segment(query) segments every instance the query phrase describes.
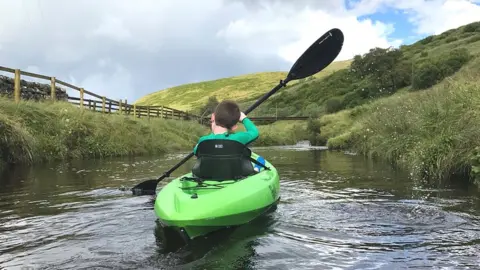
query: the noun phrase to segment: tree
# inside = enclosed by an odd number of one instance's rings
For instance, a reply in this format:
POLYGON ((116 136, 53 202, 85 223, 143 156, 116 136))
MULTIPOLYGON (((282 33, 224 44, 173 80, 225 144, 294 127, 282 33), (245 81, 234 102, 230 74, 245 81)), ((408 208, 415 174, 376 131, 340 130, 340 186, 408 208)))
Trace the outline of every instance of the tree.
POLYGON ((208 115, 214 112, 215 109, 219 103, 219 102, 215 96, 210 96, 208 99, 207 103, 202 107, 199 110, 199 114, 202 115, 208 115))

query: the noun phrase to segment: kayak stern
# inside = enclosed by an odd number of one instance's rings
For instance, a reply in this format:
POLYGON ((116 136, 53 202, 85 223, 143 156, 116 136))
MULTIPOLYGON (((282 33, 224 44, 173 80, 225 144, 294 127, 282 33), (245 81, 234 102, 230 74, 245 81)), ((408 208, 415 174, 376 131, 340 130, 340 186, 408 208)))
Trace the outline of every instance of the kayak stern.
MULTIPOLYGON (((263 169, 254 175, 238 180, 210 181, 206 180, 200 181, 192 177, 191 172, 175 179, 162 188, 155 201, 154 209, 161 225, 173 229, 189 240, 225 228, 233 227, 247 223, 266 212, 279 201, 279 176, 275 167, 265 160, 265 164, 270 170, 263 169)), ((254 153, 251 157, 256 158, 254 153)))

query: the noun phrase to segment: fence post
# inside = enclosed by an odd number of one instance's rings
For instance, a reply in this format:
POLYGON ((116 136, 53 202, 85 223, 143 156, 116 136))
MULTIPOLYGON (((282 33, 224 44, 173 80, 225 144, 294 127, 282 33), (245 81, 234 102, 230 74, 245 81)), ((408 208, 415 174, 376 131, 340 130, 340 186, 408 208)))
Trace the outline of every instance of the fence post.
POLYGON ((20 93, 21 89, 20 82, 20 71, 19 69, 15 69, 14 87, 14 98, 16 103, 18 103, 20 100, 20 93))
POLYGON ((165 118, 164 115, 164 109, 162 104, 161 109, 161 118, 165 118))
POLYGON ((136 105, 134 102, 133 106, 133 110, 134 118, 136 118, 136 105))
POLYGON ((82 88, 80 88, 80 108, 83 109, 84 95, 84 89, 82 88))
POLYGON ((150 116, 150 106, 147 106, 147 117, 149 120, 150 116))
POLYGON ((119 102, 119 106, 118 110, 121 115, 122 111, 122 101, 120 98, 119 102))
POLYGON ((112 101, 109 101, 108 112, 110 114, 111 114, 112 106, 112 101))
POLYGON ((106 101, 106 99, 104 95, 102 98, 102 113, 105 113, 106 101))
POLYGON ((51 77, 51 98, 54 102, 56 99, 56 81, 55 77, 51 77))

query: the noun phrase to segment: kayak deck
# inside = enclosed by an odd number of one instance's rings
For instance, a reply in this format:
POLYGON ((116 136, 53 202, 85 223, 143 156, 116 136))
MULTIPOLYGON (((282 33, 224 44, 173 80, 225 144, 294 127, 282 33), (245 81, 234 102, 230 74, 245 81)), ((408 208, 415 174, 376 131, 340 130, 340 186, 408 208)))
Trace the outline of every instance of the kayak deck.
MULTIPOLYGON (((154 207, 156 215, 163 226, 176 228, 184 233, 191 239, 225 227, 235 226, 248 223, 277 203, 279 199, 279 177, 276 169, 266 160, 264 165, 271 170, 263 169, 251 176, 237 180, 211 181, 207 180, 201 181, 192 177, 191 172, 173 180, 158 193, 154 207)), ((252 152, 252 158, 258 158, 256 154, 252 152)))

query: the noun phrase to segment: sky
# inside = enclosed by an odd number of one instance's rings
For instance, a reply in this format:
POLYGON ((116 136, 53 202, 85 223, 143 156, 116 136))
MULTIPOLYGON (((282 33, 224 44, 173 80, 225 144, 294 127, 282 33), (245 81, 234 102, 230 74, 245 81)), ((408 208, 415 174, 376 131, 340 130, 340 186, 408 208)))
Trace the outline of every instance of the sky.
MULTIPOLYGON (((331 28, 340 28, 345 36, 344 47, 336 60, 346 60, 367 52, 372 47, 397 47, 403 44, 410 44, 428 35, 439 34, 449 29, 480 20, 480 0, 262 0, 170 0, 141 0, 135 1, 113 0, 90 0, 74 1, 46 0, 0 0, 0 65, 52 76, 90 91, 114 99, 127 99, 130 103, 147 94, 170 87, 183 84, 264 71, 287 71, 295 61, 311 43, 331 28)), ((75 92, 67 91, 74 96, 79 96, 75 92)))

